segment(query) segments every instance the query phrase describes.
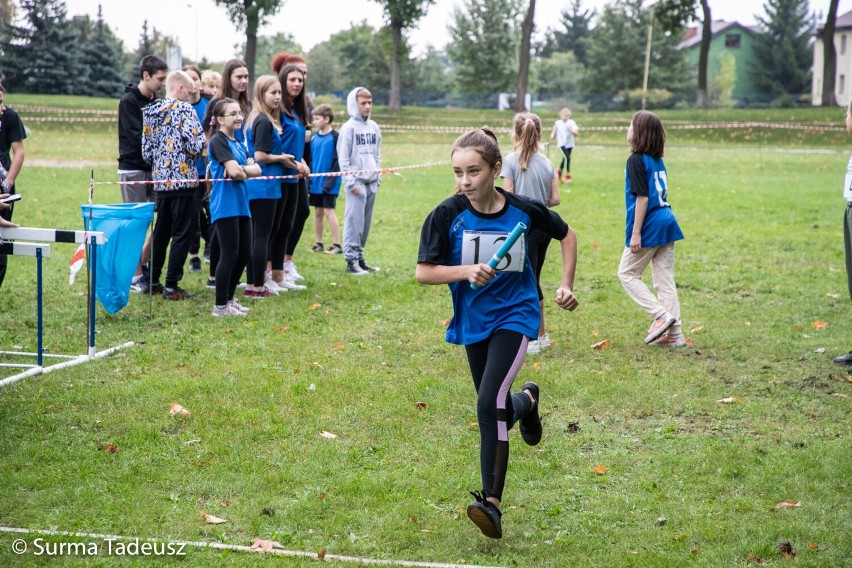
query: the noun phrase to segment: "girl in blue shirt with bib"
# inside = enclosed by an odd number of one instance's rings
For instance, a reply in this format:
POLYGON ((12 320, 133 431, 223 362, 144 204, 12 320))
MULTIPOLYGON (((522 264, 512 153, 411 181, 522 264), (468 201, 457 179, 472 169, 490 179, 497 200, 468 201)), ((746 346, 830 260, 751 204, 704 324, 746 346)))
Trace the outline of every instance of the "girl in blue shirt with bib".
POLYGON ((509 390, 523 363, 529 340, 538 338, 540 310, 535 274, 527 254, 525 237, 518 239, 495 270, 486 263, 520 221, 527 226, 526 233, 538 229, 561 243, 563 267, 561 282, 554 300, 563 309, 574 310, 578 303, 572 292, 576 262, 576 234, 560 217, 543 203, 504 191, 493 186, 502 168, 502 158, 496 137, 489 129, 479 129, 464 134, 455 141, 451 156, 456 182, 455 194, 444 201, 424 220, 415 277, 422 284, 449 284, 454 312, 446 334, 448 343, 464 344, 477 396, 477 415, 481 439, 480 460, 482 491, 472 492, 476 500, 468 505, 467 515, 487 537, 502 538, 501 503, 509 455, 508 431, 519 421, 522 438, 529 446, 538 444, 543 433, 539 413, 539 386, 528 381, 520 392, 513 394, 509 390))
POLYGON ((681 330, 680 309, 674 278, 674 242, 684 238, 668 202, 667 172, 662 159, 664 152, 665 132, 659 117, 647 111, 639 111, 633 117, 627 132, 627 140, 631 145, 633 152, 627 161, 625 183, 626 217, 626 244, 617 273, 628 296, 654 318, 645 338, 645 344, 678 347, 686 345, 681 330), (657 292, 656 297, 641 278, 649 263, 651 267, 653 284, 657 292))

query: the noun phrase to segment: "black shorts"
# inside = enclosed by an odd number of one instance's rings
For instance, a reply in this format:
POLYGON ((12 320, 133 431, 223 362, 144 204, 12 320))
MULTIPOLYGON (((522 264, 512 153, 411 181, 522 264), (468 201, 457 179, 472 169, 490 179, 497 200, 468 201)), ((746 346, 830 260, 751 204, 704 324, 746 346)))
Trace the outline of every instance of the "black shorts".
POLYGON ((309 205, 313 207, 318 207, 330 209, 334 209, 336 205, 337 195, 324 193, 322 194, 309 194, 309 205))

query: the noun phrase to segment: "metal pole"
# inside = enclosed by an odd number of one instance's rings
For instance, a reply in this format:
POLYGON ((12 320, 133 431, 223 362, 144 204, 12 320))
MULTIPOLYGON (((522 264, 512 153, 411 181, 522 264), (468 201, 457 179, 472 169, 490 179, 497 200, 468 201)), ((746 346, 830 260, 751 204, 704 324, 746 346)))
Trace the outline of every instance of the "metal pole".
POLYGON ((91 237, 89 246, 91 254, 91 288, 89 304, 89 357, 94 357, 95 353, 95 319, 96 297, 97 253, 97 247, 95 237, 91 237))
POLYGON ((653 14, 651 20, 648 26, 647 41, 645 57, 644 72, 641 107, 643 111, 646 109, 647 88, 648 82, 650 58, 652 40, 653 20, 653 14))
POLYGON ((41 367, 43 363, 43 265, 42 248, 36 249, 37 267, 37 366, 41 367))

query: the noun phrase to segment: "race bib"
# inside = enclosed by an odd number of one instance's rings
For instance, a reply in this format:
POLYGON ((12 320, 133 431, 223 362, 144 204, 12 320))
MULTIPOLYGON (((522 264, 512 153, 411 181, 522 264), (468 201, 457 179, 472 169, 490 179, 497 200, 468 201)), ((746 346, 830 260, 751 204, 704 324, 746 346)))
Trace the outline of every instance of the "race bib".
MULTIPOLYGON (((461 265, 487 263, 503 244, 509 233, 480 231, 464 231, 462 237, 462 246, 461 265)), ((525 235, 522 234, 494 269, 498 272, 508 271, 513 272, 523 272, 526 251, 525 240, 525 235)))

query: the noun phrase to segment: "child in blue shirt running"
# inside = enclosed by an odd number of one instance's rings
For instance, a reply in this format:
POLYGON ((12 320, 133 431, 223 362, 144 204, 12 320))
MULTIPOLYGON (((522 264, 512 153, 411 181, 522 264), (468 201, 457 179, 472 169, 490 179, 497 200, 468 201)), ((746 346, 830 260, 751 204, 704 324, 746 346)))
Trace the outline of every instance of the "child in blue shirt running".
POLYGON ((522 439, 529 445, 538 445, 542 435, 539 386, 532 382, 525 383, 521 391, 513 394, 510 389, 526 355, 528 342, 539 337, 540 307, 534 271, 526 252, 526 237, 518 239, 495 270, 486 263, 520 221, 527 226, 526 233, 538 229, 561 243, 562 281, 554 296, 557 306, 572 311, 579 305, 573 294, 577 244, 575 232, 554 212, 543 203, 504 191, 493 184, 501 173, 502 159, 496 137, 489 129, 478 129, 464 134, 455 141, 451 155, 456 184, 454 194, 436 207, 423 223, 415 278, 422 284, 449 284, 455 313, 447 329, 446 340, 450 343, 464 345, 477 395, 477 415, 481 439, 480 460, 482 491, 472 492, 476 500, 468 505, 467 516, 490 538, 502 538, 501 502, 507 469, 509 452, 508 431, 519 421, 522 439))

